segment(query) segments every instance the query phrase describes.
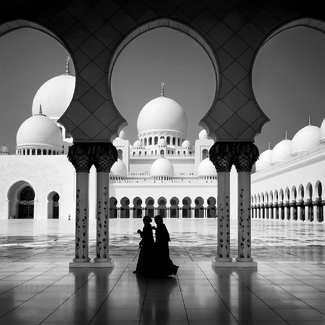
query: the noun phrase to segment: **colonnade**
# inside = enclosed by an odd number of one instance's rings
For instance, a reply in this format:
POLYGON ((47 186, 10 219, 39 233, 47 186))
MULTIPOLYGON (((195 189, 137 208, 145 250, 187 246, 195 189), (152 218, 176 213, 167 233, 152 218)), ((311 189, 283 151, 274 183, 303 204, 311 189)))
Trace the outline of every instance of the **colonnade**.
POLYGON ((238 175, 237 174, 238 191, 237 195, 238 203, 238 255, 236 259, 241 265, 256 266, 251 255, 251 171, 254 164, 258 158, 259 152, 257 148, 253 143, 247 142, 216 142, 209 150, 210 159, 214 165, 218 173, 218 196, 217 200, 218 230, 218 239, 217 256, 212 264, 216 267, 227 266, 233 261, 230 255, 230 211, 231 207, 230 200, 230 172, 233 165, 235 165, 238 175))
MULTIPOLYGON (((76 143, 69 149, 68 158, 75 168, 76 172, 76 214, 75 237, 75 257, 70 265, 72 267, 113 267, 113 262, 109 256, 109 173, 112 166, 118 157, 117 149, 110 143, 76 143), (88 191, 89 179, 89 172, 92 165, 95 165, 97 173, 97 219, 96 257, 92 262, 89 257, 89 195, 88 191)), ((259 155, 257 147, 252 143, 217 142, 209 149, 210 159, 213 163, 218 173, 218 211, 217 256, 213 262, 213 267, 227 267, 235 265, 230 255, 230 171, 233 164, 236 168, 238 175, 238 255, 236 260, 242 266, 255 267, 256 263, 251 256, 251 169, 259 155)))
POLYGON ((69 267, 113 267, 113 262, 109 256, 109 173, 112 166, 118 158, 117 149, 110 143, 97 143, 93 144, 83 143, 77 143, 69 148, 68 158, 75 168, 76 172, 76 213, 75 236, 75 257, 69 267), (89 172, 92 165, 95 165, 97 173, 97 198, 96 196, 97 204, 96 213, 97 217, 96 230, 96 257, 92 263, 89 257, 89 172))

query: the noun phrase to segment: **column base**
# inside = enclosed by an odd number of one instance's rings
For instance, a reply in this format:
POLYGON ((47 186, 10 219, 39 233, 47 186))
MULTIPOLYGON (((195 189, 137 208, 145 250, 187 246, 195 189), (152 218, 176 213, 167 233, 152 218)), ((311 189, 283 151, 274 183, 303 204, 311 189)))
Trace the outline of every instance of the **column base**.
POLYGON ((239 261, 235 259, 230 259, 230 261, 221 261, 221 259, 217 259, 216 257, 216 259, 212 261, 212 267, 215 268, 250 268, 257 269, 257 262, 253 261, 239 261))
POLYGON ((69 263, 69 268, 113 268, 114 266, 114 261, 111 259, 96 259, 94 260, 90 260, 87 262, 76 262, 74 261, 69 263))

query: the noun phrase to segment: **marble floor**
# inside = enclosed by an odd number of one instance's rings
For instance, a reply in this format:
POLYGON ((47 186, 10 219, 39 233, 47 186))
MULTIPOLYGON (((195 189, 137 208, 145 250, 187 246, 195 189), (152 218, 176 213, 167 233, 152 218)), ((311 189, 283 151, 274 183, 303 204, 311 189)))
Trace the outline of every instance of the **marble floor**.
MULTIPOLYGON (((170 250, 172 261, 180 266, 177 276, 164 279, 148 279, 133 274, 137 262, 139 237, 136 231, 143 226, 140 219, 112 219, 110 223, 110 255, 114 261, 114 268, 106 269, 93 268, 69 269, 69 264, 74 256, 74 222, 66 220, 0 220, 0 324, 48 325, 97 324, 160 324, 164 325, 173 324, 207 324, 280 325, 284 324, 301 325, 325 325, 325 224, 272 220, 252 220, 252 255, 258 264, 257 269, 241 268, 212 268, 212 261, 216 255, 216 238, 217 224, 215 219, 170 219, 164 220, 171 236, 170 250)), ((231 223, 231 254, 234 259, 237 255, 237 235, 236 222, 231 223)), ((95 219, 90 224, 90 257, 95 258, 95 219)))

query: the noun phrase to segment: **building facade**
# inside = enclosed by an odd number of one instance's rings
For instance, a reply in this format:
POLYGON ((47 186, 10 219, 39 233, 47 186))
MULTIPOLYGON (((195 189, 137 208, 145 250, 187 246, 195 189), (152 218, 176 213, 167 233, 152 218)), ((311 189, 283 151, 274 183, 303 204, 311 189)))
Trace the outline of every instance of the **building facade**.
MULTIPOLYGON (((165 217, 178 218, 214 218, 216 214, 217 174, 215 167, 208 158, 210 148, 214 142, 207 134, 205 130, 201 131, 193 146, 187 139, 187 117, 182 107, 172 99, 165 97, 163 84, 160 96, 152 100, 140 110, 137 122, 138 139, 131 144, 123 130, 113 142, 118 152, 118 161, 111 167, 109 188, 110 218, 124 218, 141 217, 146 214, 153 215, 159 213, 165 217)), ((11 218, 33 218, 37 219, 60 218, 74 218, 76 202, 76 178, 73 166, 67 159, 69 148, 74 142, 58 120, 68 107, 74 92, 75 77, 70 75, 68 63, 66 73, 51 79, 41 86, 34 98, 32 106, 32 116, 22 123, 17 133, 16 154, 10 154, 6 145, 1 147, 0 163, 3 176, 1 178, 0 218, 11 218)), ((89 210, 91 219, 96 217, 96 171, 94 166, 90 169, 89 188, 89 210)))
POLYGON ((322 188, 325 180, 325 120, 321 123, 320 127, 313 125, 309 119, 309 124, 297 132, 291 141, 287 137, 278 143, 272 150, 270 148, 262 153, 256 164, 256 171, 252 176, 252 218, 289 220, 301 220, 313 222, 322 222, 324 219, 324 196, 322 192, 322 188))

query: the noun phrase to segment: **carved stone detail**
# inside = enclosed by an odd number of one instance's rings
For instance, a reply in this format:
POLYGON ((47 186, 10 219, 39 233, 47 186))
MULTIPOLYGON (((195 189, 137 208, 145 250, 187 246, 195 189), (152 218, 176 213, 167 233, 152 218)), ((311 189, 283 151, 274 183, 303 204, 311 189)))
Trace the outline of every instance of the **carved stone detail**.
POLYGON ((98 144, 94 144, 92 150, 92 154, 93 162, 96 168, 97 172, 105 172, 109 173, 113 164, 117 161, 118 157, 118 153, 116 147, 111 143, 96 143, 98 144))
POLYGON ((230 172, 232 166, 234 162, 233 157, 234 159, 234 154, 233 150, 234 148, 233 143, 225 142, 217 142, 210 148, 209 152, 209 156, 211 161, 214 165, 218 173, 219 172, 230 172))
POLYGON ((254 164, 257 160, 259 156, 259 151, 257 147, 253 143, 249 142, 241 142, 243 143, 238 143, 234 144, 234 165, 236 166, 237 172, 251 172, 252 168, 254 164))
POLYGON ((93 163, 92 158, 92 144, 82 143, 76 143, 70 147, 68 153, 68 159, 73 165, 77 173, 80 172, 88 172, 88 174, 93 163))

